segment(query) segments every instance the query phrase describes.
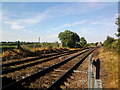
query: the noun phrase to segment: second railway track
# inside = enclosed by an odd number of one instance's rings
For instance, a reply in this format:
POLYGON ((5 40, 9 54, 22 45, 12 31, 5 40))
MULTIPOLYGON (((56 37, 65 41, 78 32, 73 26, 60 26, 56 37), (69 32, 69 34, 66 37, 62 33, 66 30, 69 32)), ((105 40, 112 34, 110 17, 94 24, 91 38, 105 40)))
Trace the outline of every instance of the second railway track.
POLYGON ((12 63, 12 62, 7 64, 3 64, 3 66, 2 69, 3 67, 2 74, 4 74, 18 70, 28 67, 41 63, 46 62, 53 59, 63 56, 67 55, 80 51, 84 50, 86 48, 83 48, 83 49, 71 51, 69 52, 62 53, 51 55, 49 55, 45 57, 39 57, 25 60, 21 61, 17 61, 12 63))
MULTIPOLYGON (((61 54, 68 53, 72 53, 82 50, 86 49, 88 48, 83 48, 79 50, 65 51, 57 53, 47 54, 43 54, 39 56, 35 57, 27 58, 19 59, 15 60, 17 59, 13 60, 7 61, 6 62, 2 62, 2 67, 6 67, 14 65, 23 63, 36 60, 49 57, 61 54)), ((1 65, 0 64, 0 66, 1 66, 1 65)))
POLYGON ((50 66, 48 65, 50 67, 42 67, 44 68, 40 67, 39 70, 41 71, 35 70, 38 71, 31 75, 29 75, 25 77, 24 78, 10 84, 6 85, 3 86, 3 89, 10 88, 22 88, 24 87, 22 86, 29 88, 27 87, 32 88, 33 85, 34 87, 37 86, 36 89, 37 87, 40 88, 49 88, 47 89, 52 88, 54 89, 55 87, 54 88, 54 84, 53 82, 58 79, 59 82, 59 79, 58 78, 65 73, 62 72, 58 70, 60 69, 64 70, 68 70, 68 71, 66 72, 71 72, 71 71, 72 70, 76 68, 75 67, 79 64, 81 63, 79 62, 78 64, 79 59, 78 61, 78 59, 74 59, 80 55, 82 55, 81 59, 80 61, 84 61, 83 60, 94 50, 92 49, 93 50, 89 49, 91 50, 86 50, 82 52, 75 54, 74 54, 70 57, 69 57, 64 60, 60 61, 56 64, 56 62, 52 64, 55 64, 50 66), (53 75, 54 78, 55 76, 54 80, 46 80, 48 78, 51 79, 53 79, 49 76, 53 75), (37 82, 38 83, 39 81, 39 85, 38 86, 35 82, 37 82), (45 77, 47 78, 45 79, 43 80, 43 77, 45 77), (58 77, 56 77, 56 72, 57 74, 58 77), (30 83, 31 82, 34 81, 34 82, 35 83, 30 83), (83 55, 81 54, 85 54, 86 52, 86 55, 83 55), (42 81, 44 81, 45 81, 43 84, 42 81), (70 71, 70 67, 72 67, 70 71), (39 80, 40 78, 40 82, 39 80), (52 83, 53 85, 51 85, 52 83), (28 84, 29 82, 29 85, 28 84))

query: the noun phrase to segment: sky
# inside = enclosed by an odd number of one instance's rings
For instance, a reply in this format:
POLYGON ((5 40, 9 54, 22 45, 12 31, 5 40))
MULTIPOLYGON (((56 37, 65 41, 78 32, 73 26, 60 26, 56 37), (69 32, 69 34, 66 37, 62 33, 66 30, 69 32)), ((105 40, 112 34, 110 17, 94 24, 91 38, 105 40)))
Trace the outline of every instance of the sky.
POLYGON ((41 42, 51 42, 60 41, 57 37, 59 33, 68 30, 75 32, 81 37, 85 37, 86 39, 89 43, 94 42, 104 42, 104 41, 108 35, 109 36, 116 38, 115 34, 117 31, 117 26, 115 23, 118 16, 118 3, 116 2, 3 2, 2 5, 2 15, 0 12, 0 16, 2 16, 2 31, 0 31, 1 34, 2 32, 2 41, 18 41, 16 40, 25 41, 35 42, 38 41, 39 36, 41 42))

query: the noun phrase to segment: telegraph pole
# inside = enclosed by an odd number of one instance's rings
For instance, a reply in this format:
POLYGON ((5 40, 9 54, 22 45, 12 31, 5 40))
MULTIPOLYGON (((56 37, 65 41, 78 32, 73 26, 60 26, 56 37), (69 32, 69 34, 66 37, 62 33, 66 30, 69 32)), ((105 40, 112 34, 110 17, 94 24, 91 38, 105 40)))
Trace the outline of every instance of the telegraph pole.
POLYGON ((38 41, 40 44, 40 38, 39 36, 38 41))

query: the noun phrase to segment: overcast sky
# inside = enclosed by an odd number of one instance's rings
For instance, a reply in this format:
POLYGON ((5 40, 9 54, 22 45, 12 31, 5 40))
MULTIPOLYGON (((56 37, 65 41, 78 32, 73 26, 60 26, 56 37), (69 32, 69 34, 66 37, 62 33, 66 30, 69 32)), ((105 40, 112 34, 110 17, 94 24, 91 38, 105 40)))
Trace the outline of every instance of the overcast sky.
POLYGON ((3 2, 2 5, 2 14, 2 33, 3 37, 2 40, 5 41, 14 41, 18 40, 23 41, 38 41, 38 37, 42 38, 41 39, 41 42, 53 42, 58 41, 57 37, 59 33, 64 31, 66 30, 70 30, 77 33, 80 37, 84 37, 86 38, 88 42, 96 42, 100 41, 103 42, 106 38, 108 35, 112 37, 116 38, 115 34, 117 31, 117 25, 115 25, 116 18, 118 17, 118 3, 116 2, 15 2, 17 3, 11 2, 3 2))

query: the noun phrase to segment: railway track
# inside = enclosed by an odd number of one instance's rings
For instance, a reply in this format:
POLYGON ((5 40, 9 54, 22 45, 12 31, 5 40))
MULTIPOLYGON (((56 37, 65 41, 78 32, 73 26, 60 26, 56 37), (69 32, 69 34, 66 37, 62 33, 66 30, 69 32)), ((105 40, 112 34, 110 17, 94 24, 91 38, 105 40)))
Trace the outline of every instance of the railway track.
POLYGON ((91 54, 91 52, 95 51, 93 50, 92 50, 86 54, 82 56, 80 60, 77 61, 79 62, 74 63, 73 66, 69 67, 71 68, 69 69, 64 73, 63 72, 63 76, 62 74, 55 82, 54 80, 54 84, 53 82, 49 87, 46 88, 49 90, 56 89, 60 88, 60 85, 65 83, 63 82, 67 80, 67 79, 70 75, 71 73, 72 75, 73 70, 75 70, 81 63, 82 65, 82 62, 86 59, 89 54, 91 54))
MULTIPOLYGON (((80 50, 73 50, 71 51, 65 51, 57 53, 49 54, 44 54, 40 56, 35 57, 28 59, 24 58, 26 59, 22 59, 18 60, 20 59, 13 61, 13 59, 10 63, 9 61, 7 62, 2 62, 2 67, 6 67, 11 66, 17 64, 19 64, 27 62, 36 60, 48 57, 61 54, 72 52, 70 53, 74 52, 73 53, 78 51, 80 50)), ((87 49, 85 48, 81 48, 83 49, 79 49, 82 50, 87 49)), ((1 65, 0 64, 0 66, 1 66, 1 65)))
POLYGON ((84 50, 86 48, 80 49, 80 50, 75 50, 70 52, 65 52, 65 53, 55 54, 50 57, 47 56, 47 57, 45 57, 42 59, 39 60, 39 58, 41 58, 41 57, 38 57, 37 59, 34 58, 34 59, 27 59, 28 60, 18 61, 13 63, 8 63, 8 64, 5 64, 5 65, 3 64, 3 70, 2 70, 2 74, 6 74, 7 73, 13 72, 17 70, 23 69, 27 67, 29 67, 34 65, 49 61, 56 58, 63 56, 68 55, 73 53, 84 50), (22 62, 24 62, 23 64, 22 62), (7 66, 5 67, 5 66, 7 66), (27 61, 27 62, 26 61, 27 61), (25 62, 26 62, 26 63, 25 62), (22 63, 22 64, 21 64, 22 63), (13 65, 14 65, 14 66, 13 65))
MULTIPOLYGON (((64 80, 65 77, 75 69, 78 65, 82 63, 87 56, 94 50, 92 49, 89 50, 86 50, 82 52, 76 54, 70 57, 69 57, 62 61, 58 62, 58 63, 45 68, 46 67, 39 69, 41 70, 31 75, 29 75, 26 77, 10 84, 3 86, 2 90, 3 89, 13 88, 17 88, 19 87, 23 88, 23 86, 25 86, 24 89, 26 86, 26 85, 30 87, 31 87, 30 85, 33 85, 29 83, 30 82, 37 80, 35 79, 37 78, 41 78, 45 76, 43 75, 47 76, 46 75, 50 78, 51 75, 56 75, 57 72, 59 79, 57 78, 53 80, 55 81, 54 84, 53 82, 54 81, 47 82, 48 81, 50 80, 46 80, 46 82, 47 83, 49 83, 49 87, 45 86, 49 89, 53 88, 53 89, 57 88, 55 86, 59 85, 58 86, 61 84, 58 85, 58 82, 59 82, 62 80, 59 78, 62 78, 64 80), (66 70, 67 68, 68 70, 66 73, 68 74, 62 73, 59 71, 58 72, 56 68, 60 68, 59 67, 66 70), (73 59, 79 56, 80 55, 84 54, 87 53, 86 55, 83 55, 81 59, 80 60, 80 61, 76 59, 73 59), (56 81, 55 80, 58 79, 57 81, 56 81), (27 85, 28 83, 30 84, 28 85, 27 85), (56 83, 57 82, 57 84, 55 84, 56 83)), ((44 88, 44 85, 43 87, 41 86, 40 88, 44 88)), ((42 78, 41 80, 43 81, 42 78)), ((40 84, 43 85, 45 84, 40 84)))

